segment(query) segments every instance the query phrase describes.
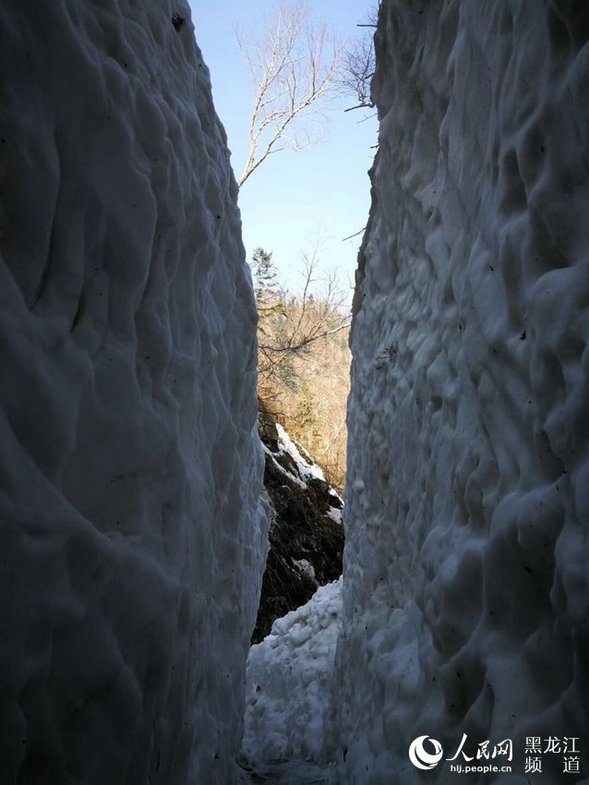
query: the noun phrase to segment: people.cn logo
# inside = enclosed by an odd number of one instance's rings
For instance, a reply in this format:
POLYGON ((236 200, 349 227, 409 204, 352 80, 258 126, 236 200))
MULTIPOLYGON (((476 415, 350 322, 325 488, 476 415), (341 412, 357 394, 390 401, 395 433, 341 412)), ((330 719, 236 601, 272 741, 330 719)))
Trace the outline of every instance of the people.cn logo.
POLYGON ((431 770, 439 763, 443 755, 443 748, 439 741, 426 735, 423 735, 416 738, 411 744, 409 748, 409 757, 412 764, 417 768, 423 770, 431 770), (433 752, 425 750, 425 744, 428 741, 428 746, 433 747, 433 752))

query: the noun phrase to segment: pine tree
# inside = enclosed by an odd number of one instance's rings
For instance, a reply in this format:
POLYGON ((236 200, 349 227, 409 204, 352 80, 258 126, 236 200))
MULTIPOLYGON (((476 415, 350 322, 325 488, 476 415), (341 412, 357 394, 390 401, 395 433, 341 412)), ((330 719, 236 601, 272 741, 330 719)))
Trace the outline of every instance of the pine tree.
POLYGON ((253 251, 251 264, 250 264, 254 281, 256 300, 258 306, 267 304, 268 300, 271 300, 279 296, 280 292, 277 280, 277 275, 271 252, 266 252, 263 248, 259 247, 253 251))

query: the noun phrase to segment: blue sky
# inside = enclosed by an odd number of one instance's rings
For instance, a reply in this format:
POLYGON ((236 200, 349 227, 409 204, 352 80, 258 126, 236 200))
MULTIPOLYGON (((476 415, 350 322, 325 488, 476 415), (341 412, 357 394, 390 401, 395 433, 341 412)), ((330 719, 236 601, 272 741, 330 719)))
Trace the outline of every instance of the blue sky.
MULTIPOLYGON (((272 252, 283 284, 296 291, 302 266, 300 255, 319 241, 319 256, 322 268, 338 268, 344 285, 353 280, 360 237, 344 242, 344 238, 359 231, 366 223, 370 198, 367 171, 372 164, 377 128, 376 117, 360 122, 369 112, 358 110, 346 113, 344 109, 354 103, 352 97, 333 101, 321 143, 297 152, 285 150, 270 157, 242 187, 239 200, 242 217, 244 241, 248 258, 256 246, 272 252)), ((189 0, 197 40, 210 71, 216 109, 226 130, 236 176, 241 173, 247 150, 247 131, 253 95, 248 73, 237 46, 235 28, 260 30, 273 6, 272 0, 220 0, 216 3, 189 0)), ((354 0, 313 0, 309 4, 316 19, 325 21, 343 40, 351 40, 361 34, 356 24, 366 20, 371 3, 354 0)))

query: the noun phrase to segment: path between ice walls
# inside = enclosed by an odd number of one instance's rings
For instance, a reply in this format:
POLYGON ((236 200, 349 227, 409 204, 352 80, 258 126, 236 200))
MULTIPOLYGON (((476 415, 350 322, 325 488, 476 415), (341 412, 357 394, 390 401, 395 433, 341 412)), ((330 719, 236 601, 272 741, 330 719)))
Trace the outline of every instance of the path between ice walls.
MULTIPOLYGON (((562 785, 589 782, 587 537, 589 466, 587 451, 589 292, 588 160, 589 14, 583 5, 537 0, 428 3, 384 0, 377 32, 377 72, 374 89, 381 121, 379 150, 372 173, 373 205, 360 259, 352 338, 353 357, 343 605, 326 624, 319 596, 275 624, 271 635, 250 654, 244 749, 252 756, 304 756, 337 764, 323 771, 341 785, 417 785, 422 782, 562 785), (448 759, 458 752, 454 763, 498 767, 486 773, 451 771, 448 759), (408 747, 419 736, 433 737, 442 750, 427 740, 411 764, 408 747), (315 726, 309 717, 311 684, 317 684, 315 726), (341 625, 335 656, 333 630, 341 625), (457 751, 466 733, 465 756, 457 751)), ((267 780, 281 782, 278 766, 267 780)))
POLYGON ((426 783, 587 783, 589 774, 589 584, 587 526, 589 518, 589 220, 589 7, 584 3, 538 0, 465 1, 383 0, 376 38, 378 63, 374 89, 380 117, 380 145, 372 174, 373 206, 361 253, 352 337, 353 358, 342 624, 337 660, 334 748, 343 768, 340 782, 358 785, 426 783), (466 732, 465 754, 474 758, 481 744, 511 740, 515 754, 477 762, 511 766, 512 772, 459 775, 431 752, 431 771, 419 770, 407 760, 411 740, 424 734, 441 742, 444 759, 453 756, 466 732), (528 738, 541 740, 539 754, 524 752, 528 738), (539 757, 542 774, 524 773, 534 757, 539 757), (550 737, 560 739, 559 750, 544 753, 550 737))
POLYGON ((213 111, 207 70, 196 47, 185 0, 38 1, 4 0, 0 5, 2 200, 0 219, 0 515, 0 782, 4 785, 107 785, 227 785, 237 778, 233 759, 241 736, 245 663, 258 600, 265 548, 265 518, 259 504, 264 457, 255 432, 255 306, 240 236, 240 222, 224 132, 213 111))
MULTIPOLYGON (((232 761, 241 733, 245 660, 259 592, 265 537, 260 498, 262 454, 255 436, 255 311, 240 238, 234 179, 185 3, 162 0, 5 2, 0 5, 0 68, 3 74, 0 355, 1 562, 0 771, 1 783, 227 785, 238 778, 232 761)), ((337 759, 337 785, 387 785, 457 781, 445 762, 422 774, 406 760, 410 741, 422 733, 438 738, 449 755, 466 732, 471 754, 482 741, 514 740, 513 773, 469 782, 524 783, 524 737, 589 737, 587 713, 587 522, 589 502, 587 347, 589 289, 587 199, 587 17, 584 5, 544 0, 422 2, 384 0, 377 37, 379 63, 375 87, 381 121, 380 147, 373 173, 374 203, 362 253, 354 322, 346 563, 338 654, 331 611, 320 633, 313 620, 282 621, 284 632, 337 661, 324 755, 337 759)), ((545 754, 542 784, 580 783, 587 774, 589 751, 583 742, 579 774, 562 775, 563 754, 545 754)), ((317 770, 293 763, 252 773, 252 781, 312 782, 317 770)), ((328 691, 330 667, 309 662, 328 691)), ((317 696, 306 690, 304 706, 318 706, 317 696)))
MULTIPOLYGON (((244 782, 291 783, 295 785, 337 783, 335 766, 318 766, 320 760, 323 764, 337 640, 340 628, 341 582, 340 578, 318 588, 308 601, 274 621, 269 634, 250 649, 246 672, 246 702, 241 762, 244 782)), ((333 488, 326 484, 322 471, 302 448, 291 441, 285 430, 279 425, 266 433, 264 444, 267 457, 266 488, 269 492, 271 511, 270 533, 275 525, 289 526, 310 539, 301 539, 314 548, 333 548, 331 538, 321 539, 320 517, 335 518, 334 526, 342 526, 342 501, 333 488), (306 496, 314 511, 310 522, 296 520, 296 512, 278 524, 274 517, 279 515, 273 504, 282 502, 281 496, 271 489, 268 478, 276 473, 283 483, 282 489, 292 493, 293 487, 306 496), (304 533, 304 526, 317 527, 317 534, 304 533)), ((285 549, 280 552, 282 560, 307 568, 314 583, 316 576, 311 562, 297 559, 300 554, 285 549)), ((320 554, 308 554, 316 564, 320 554)), ((280 584, 273 584, 273 592, 280 591, 280 584)), ((299 513, 303 518, 307 514, 301 509, 299 513)))
POLYGON ((338 785, 338 770, 324 761, 337 639, 340 631, 341 583, 340 579, 318 589, 309 602, 274 622, 271 632, 261 643, 252 646, 248 659, 246 677, 246 704, 242 751, 243 785, 260 782, 275 783, 283 785, 338 785))
POLYGON ((254 762, 258 761, 300 759, 318 762, 323 756, 336 648, 340 625, 341 597, 341 579, 335 582, 319 588, 308 603, 274 622, 271 632, 262 642, 252 647, 248 658, 246 678, 246 707, 244 725, 243 753, 247 760, 254 762))

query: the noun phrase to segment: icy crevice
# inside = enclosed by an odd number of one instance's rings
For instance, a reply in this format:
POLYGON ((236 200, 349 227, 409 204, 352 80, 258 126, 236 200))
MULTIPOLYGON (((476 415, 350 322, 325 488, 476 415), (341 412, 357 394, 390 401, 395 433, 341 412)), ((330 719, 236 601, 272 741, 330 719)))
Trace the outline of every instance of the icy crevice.
MULTIPOLYGON (((260 498, 263 454, 255 435, 255 311, 224 133, 214 113, 208 80, 183 0, 25 3, 7 0, 0 5, 0 69, 3 75, 3 198, 0 216, 0 515, 1 668, 0 779, 3 783, 146 783, 228 785, 239 777, 234 763, 243 724, 245 664, 260 588, 267 518, 260 498)), ((345 565, 342 600, 335 585, 321 589, 309 603, 281 621, 251 656, 245 746, 251 757, 296 756, 338 761, 337 785, 456 781, 445 765, 422 776, 407 760, 408 745, 418 734, 432 735, 451 752, 465 732, 473 742, 511 738, 521 754, 525 736, 589 738, 586 698, 588 457, 587 453, 588 207, 587 14, 582 4, 555 2, 383 2, 377 34, 378 68, 374 87, 381 121, 380 146, 372 173, 373 205, 361 253, 354 310, 345 565)), ((259 768, 252 780, 312 781, 323 775, 313 767, 289 762, 259 768)), ((561 758, 545 759, 547 782, 562 782, 561 758)), ((316 474, 288 447, 302 483, 316 474)), ((523 762, 519 753, 510 782, 522 782, 523 762)))

